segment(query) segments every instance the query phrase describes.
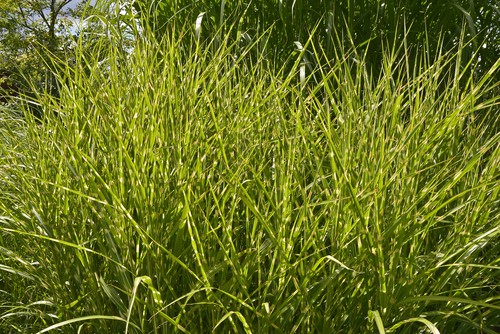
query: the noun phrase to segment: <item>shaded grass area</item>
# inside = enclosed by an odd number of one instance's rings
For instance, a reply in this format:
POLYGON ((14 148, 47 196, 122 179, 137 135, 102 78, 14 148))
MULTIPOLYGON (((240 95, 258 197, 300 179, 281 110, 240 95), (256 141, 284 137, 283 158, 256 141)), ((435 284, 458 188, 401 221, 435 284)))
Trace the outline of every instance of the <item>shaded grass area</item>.
POLYGON ((38 98, 46 116, 41 123, 29 118, 19 119, 2 112, 0 187, 0 328, 1 332, 126 333, 208 332, 275 333, 419 333, 495 333, 494 325, 499 323, 499 168, 498 97, 485 98, 498 84, 489 80, 500 62, 482 79, 463 78, 459 64, 455 73, 443 72, 454 62, 460 64, 460 54, 437 55, 433 60, 423 53, 417 62, 409 62, 404 48, 387 48, 381 77, 372 77, 357 49, 340 50, 329 65, 307 73, 303 56, 323 57, 320 46, 310 43, 297 55, 291 72, 284 73, 261 58, 246 61, 251 50, 221 42, 215 51, 208 52, 185 30, 156 44, 142 39, 129 54, 114 45, 104 44, 91 57, 81 54, 74 66, 62 66, 60 100, 41 93, 38 98))

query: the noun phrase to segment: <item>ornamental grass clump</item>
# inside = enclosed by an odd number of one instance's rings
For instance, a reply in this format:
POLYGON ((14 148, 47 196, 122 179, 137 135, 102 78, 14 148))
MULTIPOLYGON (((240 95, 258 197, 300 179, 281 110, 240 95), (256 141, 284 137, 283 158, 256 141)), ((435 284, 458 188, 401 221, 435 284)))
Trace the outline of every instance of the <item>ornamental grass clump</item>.
POLYGON ((0 331, 6 333, 168 333, 172 332, 303 333, 493 333, 500 320, 498 288, 500 135, 497 130, 499 97, 488 93, 499 84, 489 80, 500 62, 481 78, 465 77, 459 52, 430 56, 424 52, 410 62, 405 47, 385 47, 381 76, 373 77, 360 48, 342 47, 328 65, 304 68, 303 55, 322 60, 322 47, 311 39, 283 68, 254 53, 256 49, 218 40, 218 49, 198 42, 193 29, 181 28, 155 43, 145 30, 132 49, 125 50, 103 39, 92 54, 80 52, 72 65, 59 64, 59 98, 41 92, 37 97, 44 119, 36 120, 28 113, 1 126, 0 263, 0 331))

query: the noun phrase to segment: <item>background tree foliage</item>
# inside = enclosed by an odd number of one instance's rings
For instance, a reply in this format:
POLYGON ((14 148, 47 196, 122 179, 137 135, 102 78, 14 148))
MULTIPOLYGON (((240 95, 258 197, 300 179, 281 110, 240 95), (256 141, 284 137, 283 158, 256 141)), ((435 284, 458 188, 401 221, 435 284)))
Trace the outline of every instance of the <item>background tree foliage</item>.
POLYGON ((0 69, 9 74, 10 83, 29 91, 34 86, 47 89, 57 95, 57 89, 54 73, 53 61, 48 59, 67 59, 74 44, 72 29, 74 22, 80 19, 87 1, 71 0, 5 0, 0 3, 0 69))

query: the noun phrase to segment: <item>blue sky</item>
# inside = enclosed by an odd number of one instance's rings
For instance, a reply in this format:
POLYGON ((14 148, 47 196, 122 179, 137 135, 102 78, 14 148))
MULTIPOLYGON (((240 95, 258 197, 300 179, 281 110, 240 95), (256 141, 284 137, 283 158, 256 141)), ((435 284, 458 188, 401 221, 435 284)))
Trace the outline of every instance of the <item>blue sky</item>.
MULTIPOLYGON (((76 7, 81 1, 82 0, 72 0, 66 7, 66 8, 70 8, 72 9, 76 7)), ((96 0, 91 0, 91 3, 92 5, 95 4, 96 0)))

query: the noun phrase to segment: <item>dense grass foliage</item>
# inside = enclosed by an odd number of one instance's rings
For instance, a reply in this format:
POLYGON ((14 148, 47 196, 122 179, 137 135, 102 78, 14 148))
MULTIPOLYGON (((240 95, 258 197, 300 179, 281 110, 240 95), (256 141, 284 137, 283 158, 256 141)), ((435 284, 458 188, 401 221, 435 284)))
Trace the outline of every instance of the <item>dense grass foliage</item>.
POLYGON ((498 99, 483 99, 498 83, 490 81, 500 61, 483 78, 464 77, 460 53, 430 56, 425 51, 413 60, 405 48, 388 47, 383 54, 383 72, 374 77, 357 49, 338 49, 328 65, 309 72, 303 57, 323 58, 321 46, 309 42, 293 60, 293 68, 286 72, 251 54, 255 50, 217 40, 218 48, 202 47, 188 29, 180 29, 159 42, 143 39, 128 53, 108 42, 104 53, 81 53, 75 64, 60 67, 60 99, 41 93, 38 98, 45 119, 17 118, 4 111, 0 131, 0 189, 0 332, 5 333, 168 333, 172 332, 303 333, 494 333, 499 322, 499 197, 500 135, 498 131, 498 99), (445 72, 449 64, 457 64, 455 72, 445 72))
MULTIPOLYGON (((443 0, 439 1, 417 0, 336 0, 231 0, 135 0, 127 3, 133 3, 134 8, 148 18, 143 24, 149 24, 159 36, 167 35, 172 22, 193 22, 201 12, 204 16, 203 25, 205 38, 228 32, 227 22, 234 23, 242 33, 241 43, 249 43, 269 29, 273 30, 267 37, 272 47, 264 50, 281 62, 287 59, 289 54, 294 48, 294 42, 298 41, 304 45, 313 30, 316 39, 321 41, 323 50, 329 60, 338 47, 338 42, 346 44, 352 43, 359 48, 364 47, 368 52, 364 58, 374 73, 382 70, 380 61, 383 50, 383 43, 387 40, 396 40, 409 46, 407 51, 414 54, 407 60, 412 61, 417 58, 423 44, 432 54, 442 49, 456 51, 461 37, 465 35, 467 43, 461 47, 462 58, 465 63, 473 59, 480 59, 481 66, 474 68, 475 72, 483 73, 495 63, 500 53, 500 19, 499 2, 490 0, 443 0)), ((500 80, 500 75, 496 74, 496 80, 500 80)))

